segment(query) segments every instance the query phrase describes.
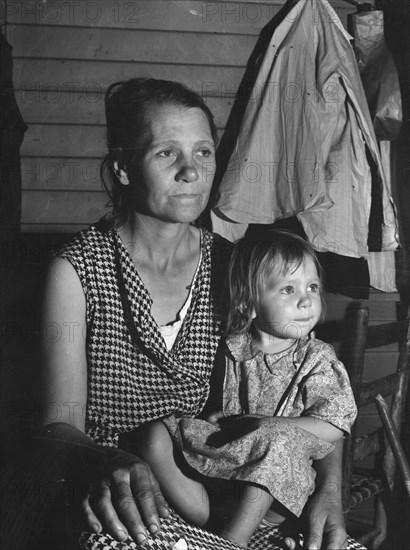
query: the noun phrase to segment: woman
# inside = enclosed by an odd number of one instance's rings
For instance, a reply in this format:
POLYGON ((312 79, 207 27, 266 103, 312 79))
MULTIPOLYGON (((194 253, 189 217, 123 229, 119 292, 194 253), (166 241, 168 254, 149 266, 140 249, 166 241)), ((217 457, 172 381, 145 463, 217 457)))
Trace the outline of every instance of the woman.
MULTIPOLYGON (((199 96, 174 82, 133 79, 110 87, 106 95, 108 152, 102 164, 103 182, 109 177, 113 214, 81 234, 61 251, 50 268, 45 293, 44 322, 74 327, 55 342, 45 342, 45 403, 59 403, 62 411, 60 422, 46 426, 45 431, 49 436, 83 446, 86 462, 99 474, 83 505, 89 529, 97 533, 103 530, 120 542, 130 536, 139 544, 160 529, 160 518, 167 517, 168 512, 157 483, 147 465, 127 450, 127 435, 143 423, 172 414, 195 416, 201 411, 208 397, 210 376, 221 334, 219 294, 230 249, 226 240, 192 226, 207 204, 215 170, 216 130, 211 113, 199 96)), ((306 512, 310 523, 308 548, 320 548, 323 533, 328 535, 327 548, 343 548, 346 539, 340 505, 340 451, 318 463, 318 489, 306 512)), ((295 544, 290 538, 287 542, 292 549, 295 544)))

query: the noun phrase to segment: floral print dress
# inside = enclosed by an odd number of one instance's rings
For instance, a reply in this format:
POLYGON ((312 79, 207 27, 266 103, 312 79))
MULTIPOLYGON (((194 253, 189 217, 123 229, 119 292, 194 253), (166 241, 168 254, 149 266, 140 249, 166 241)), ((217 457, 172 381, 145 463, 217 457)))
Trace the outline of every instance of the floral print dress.
POLYGON ((334 445, 287 421, 283 417, 311 416, 332 424, 348 434, 357 414, 357 410, 347 373, 342 363, 338 360, 332 347, 314 338, 306 338, 296 341, 291 348, 277 354, 267 354, 258 349, 249 333, 227 338, 225 350, 226 362, 223 389, 223 411, 225 418, 217 425, 199 419, 170 417, 164 420, 174 440, 181 450, 189 465, 205 476, 256 483, 269 491, 273 497, 295 515, 299 517, 309 496, 314 490, 315 472, 311 465, 313 460, 322 458, 333 450, 334 445), (259 425, 255 417, 265 416, 270 418, 269 422, 259 425))

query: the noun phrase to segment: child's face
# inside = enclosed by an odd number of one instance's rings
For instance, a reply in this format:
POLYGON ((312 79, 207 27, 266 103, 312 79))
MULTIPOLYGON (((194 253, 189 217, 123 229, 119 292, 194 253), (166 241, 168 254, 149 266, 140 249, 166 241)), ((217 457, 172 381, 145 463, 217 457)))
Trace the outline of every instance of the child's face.
POLYGON ((289 340, 294 340, 306 336, 317 323, 320 318, 322 309, 321 294, 321 285, 315 263, 308 257, 296 270, 290 269, 285 273, 281 273, 274 269, 265 280, 263 286, 260 290, 258 304, 253 313, 253 323, 256 329, 263 347, 272 348, 272 352, 280 351, 289 345, 289 340))

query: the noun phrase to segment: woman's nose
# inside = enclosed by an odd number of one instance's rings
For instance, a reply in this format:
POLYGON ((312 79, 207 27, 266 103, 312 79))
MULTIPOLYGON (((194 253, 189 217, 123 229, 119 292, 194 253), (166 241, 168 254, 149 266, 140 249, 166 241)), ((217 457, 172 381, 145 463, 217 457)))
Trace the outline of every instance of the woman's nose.
POLYGON ((192 182, 196 181, 199 177, 198 172, 193 162, 185 160, 181 164, 180 168, 176 177, 177 181, 192 182))

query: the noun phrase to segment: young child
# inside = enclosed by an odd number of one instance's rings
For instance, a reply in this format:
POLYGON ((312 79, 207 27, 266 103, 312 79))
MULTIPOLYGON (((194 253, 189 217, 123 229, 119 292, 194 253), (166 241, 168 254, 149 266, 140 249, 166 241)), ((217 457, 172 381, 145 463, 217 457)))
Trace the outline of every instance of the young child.
POLYGON ((186 519, 198 525, 205 526, 212 512, 203 481, 210 478, 244 482, 241 496, 222 529, 221 536, 245 548, 253 533, 264 518, 278 523, 288 516, 299 516, 314 487, 312 460, 322 458, 334 449, 333 443, 347 433, 355 419, 357 411, 346 371, 335 355, 334 348, 308 335, 322 317, 322 292, 321 269, 311 245, 292 233, 270 230, 263 236, 242 238, 235 246, 229 269, 229 304, 225 348, 225 369, 222 411, 214 413, 206 420, 171 417, 145 425, 141 428, 137 452, 150 466, 170 504, 186 519))

